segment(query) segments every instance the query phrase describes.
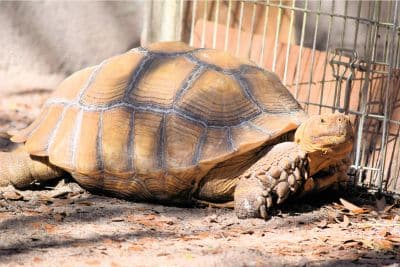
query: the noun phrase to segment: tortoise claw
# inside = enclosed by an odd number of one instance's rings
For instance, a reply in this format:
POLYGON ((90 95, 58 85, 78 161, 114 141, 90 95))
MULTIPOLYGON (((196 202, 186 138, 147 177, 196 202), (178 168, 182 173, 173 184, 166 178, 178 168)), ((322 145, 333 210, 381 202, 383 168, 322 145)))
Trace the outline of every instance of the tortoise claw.
POLYGON ((260 214, 261 218, 266 219, 267 219, 267 209, 265 205, 266 204, 263 204, 261 205, 259 211, 260 209, 260 214))

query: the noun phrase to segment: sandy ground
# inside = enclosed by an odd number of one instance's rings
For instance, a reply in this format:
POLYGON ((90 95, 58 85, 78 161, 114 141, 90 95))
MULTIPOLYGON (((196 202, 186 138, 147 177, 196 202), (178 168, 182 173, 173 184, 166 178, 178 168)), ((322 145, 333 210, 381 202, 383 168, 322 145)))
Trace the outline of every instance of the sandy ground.
MULTIPOLYGON (((363 194, 360 190, 339 194, 327 193, 283 206, 275 210, 267 221, 259 219, 237 220, 233 210, 209 207, 179 208, 151 204, 135 203, 109 197, 93 195, 66 178, 39 188, 35 186, 29 190, 19 191, 11 187, 0 189, 0 266, 7 266, 400 266, 400 206, 394 203, 363 194), (358 206, 353 206, 344 199, 358 206)), ((28 90, 0 95, 0 132, 22 127, 31 121, 38 113, 40 105, 49 94, 49 90, 28 90)), ((3 133, 0 137, 0 150, 8 150, 13 148, 3 133)))

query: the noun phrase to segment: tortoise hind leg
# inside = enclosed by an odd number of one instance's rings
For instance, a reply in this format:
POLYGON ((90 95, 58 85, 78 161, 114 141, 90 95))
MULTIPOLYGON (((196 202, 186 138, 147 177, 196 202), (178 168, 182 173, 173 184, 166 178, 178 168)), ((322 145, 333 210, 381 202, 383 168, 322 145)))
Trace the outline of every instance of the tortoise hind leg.
POLYGON ((64 172, 60 169, 54 166, 49 163, 47 158, 41 157, 32 156, 25 151, 21 149, 11 152, 0 152, 0 187, 2 186, 13 185, 18 188, 22 188, 27 186, 35 181, 46 181, 55 178, 60 177, 64 172))

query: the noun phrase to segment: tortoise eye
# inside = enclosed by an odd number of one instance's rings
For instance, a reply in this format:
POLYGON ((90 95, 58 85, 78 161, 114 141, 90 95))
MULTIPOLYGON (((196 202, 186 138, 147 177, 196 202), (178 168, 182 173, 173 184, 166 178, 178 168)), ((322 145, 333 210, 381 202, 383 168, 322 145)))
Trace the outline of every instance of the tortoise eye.
POLYGON ((324 123, 325 121, 322 117, 320 120, 321 123, 324 123))

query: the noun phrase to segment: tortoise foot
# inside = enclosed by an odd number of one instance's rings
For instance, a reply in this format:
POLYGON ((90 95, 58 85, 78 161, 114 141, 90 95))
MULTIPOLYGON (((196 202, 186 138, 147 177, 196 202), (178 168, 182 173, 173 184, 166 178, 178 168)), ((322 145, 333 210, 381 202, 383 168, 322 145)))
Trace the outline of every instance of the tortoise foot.
POLYGON ((234 199, 234 208, 237 216, 242 219, 247 218, 267 218, 267 208, 272 206, 272 199, 270 193, 266 190, 264 186, 259 179, 253 177, 241 179, 238 184, 235 190, 234 199))
POLYGON ((306 179, 308 179, 306 154, 302 150, 297 144, 291 142, 287 142, 276 145, 263 157, 243 174, 237 185, 234 196, 235 200, 235 208, 238 218, 244 218, 259 217, 266 218, 268 209, 272 207, 274 203, 279 204, 285 201, 291 195, 297 193, 306 179))

